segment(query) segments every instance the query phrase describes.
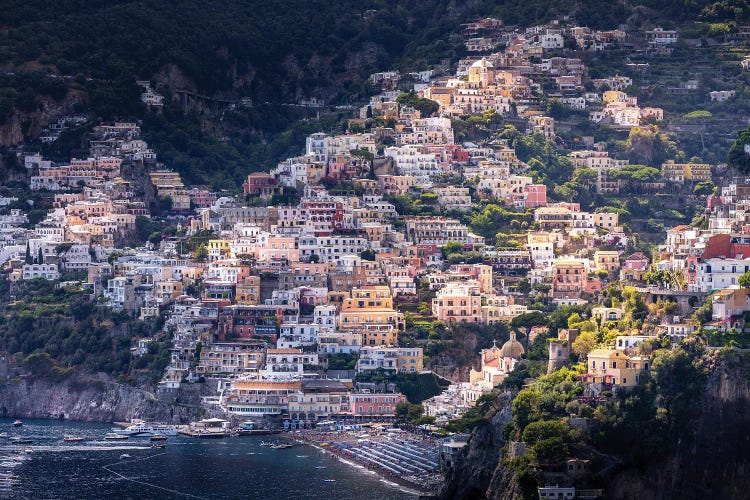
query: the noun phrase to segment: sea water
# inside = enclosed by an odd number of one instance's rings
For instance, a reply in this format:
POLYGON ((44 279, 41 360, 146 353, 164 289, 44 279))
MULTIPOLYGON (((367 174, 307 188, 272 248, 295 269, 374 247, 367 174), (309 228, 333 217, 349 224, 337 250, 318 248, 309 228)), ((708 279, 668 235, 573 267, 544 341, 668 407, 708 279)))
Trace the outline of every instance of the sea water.
POLYGON ((149 438, 131 438, 121 441, 104 441, 104 435, 112 430, 110 425, 48 420, 23 420, 22 427, 12 427, 12 420, 0 418, 0 433, 7 433, 8 437, 0 437, 0 477, 11 475, 18 478, 0 487, 0 498, 25 499, 176 499, 181 498, 214 499, 251 498, 266 499, 414 499, 413 495, 383 480, 368 470, 351 466, 336 460, 329 454, 304 445, 276 451, 260 443, 264 441, 279 441, 276 436, 244 436, 216 439, 204 439, 179 436, 169 437, 164 449, 152 448, 149 438), (63 441, 65 433, 86 439, 80 443, 67 443, 63 441), (11 444, 10 437, 31 438, 32 444, 11 444))

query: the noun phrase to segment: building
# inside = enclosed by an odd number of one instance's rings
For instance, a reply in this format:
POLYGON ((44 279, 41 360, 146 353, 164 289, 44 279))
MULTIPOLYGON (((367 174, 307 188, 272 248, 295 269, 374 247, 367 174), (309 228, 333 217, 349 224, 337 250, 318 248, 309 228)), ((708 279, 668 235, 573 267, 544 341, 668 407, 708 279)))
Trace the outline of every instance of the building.
POLYGON ((395 416, 395 410, 398 403, 405 402, 406 398, 403 394, 397 393, 384 393, 356 392, 349 395, 349 401, 352 416, 356 418, 389 417, 395 416))
POLYGON ((638 385, 640 374, 645 371, 649 371, 649 360, 636 357, 631 358, 622 351, 615 349, 595 349, 588 354, 587 361, 588 372, 581 377, 584 381, 598 386, 604 389, 614 387, 632 388, 638 385))
POLYGON ((261 343, 233 342, 220 342, 201 347, 199 362, 196 370, 199 375, 216 376, 236 375, 251 372, 256 372, 262 367, 265 356, 265 345, 261 343))
POLYGON ((416 244, 431 244, 443 246, 449 242, 457 242, 465 244, 484 244, 484 238, 475 235, 469 232, 468 228, 455 219, 438 216, 407 216, 403 218, 406 226, 406 238, 416 244))
POLYGON ((450 283, 437 292, 437 296, 432 301, 432 314, 441 321, 448 323, 463 322, 478 323, 482 321, 481 296, 478 285, 474 285, 461 283, 450 283))
POLYGON ((552 289, 554 298, 580 298, 582 293, 585 292, 588 278, 586 266, 583 262, 574 260, 561 260, 553 264, 553 287, 552 289))
POLYGON ((60 274, 57 265, 53 264, 24 264, 22 268, 22 280, 29 280, 39 278, 47 280, 55 280, 60 278, 60 274))
POLYGON ((393 298, 388 286, 366 286, 352 289, 350 296, 344 299, 339 317, 339 327, 344 330, 354 330, 363 331, 368 326, 392 326, 398 331, 403 331, 405 326, 403 314, 396 312, 393 306, 393 298))
POLYGON ((299 392, 303 383, 299 380, 234 380, 228 389, 224 390, 220 398, 220 404, 227 412, 245 417, 257 417, 278 416, 288 412, 290 394, 299 392))
POLYGON ((392 347, 379 347, 363 346, 359 352, 359 359, 357 363, 357 371, 361 373, 379 369, 389 371, 400 373, 418 373, 422 371, 423 367, 423 348, 392 347))
POLYGON ((348 390, 347 386, 339 380, 315 379, 302 380, 301 387, 289 395, 288 412, 291 421, 315 421, 345 414, 350 413, 348 390))
POLYGON ((679 163, 675 163, 674 160, 669 160, 661 165, 661 173, 664 180, 681 184, 687 181, 692 182, 711 181, 711 164, 679 163))
POLYGON ((511 332, 511 338, 499 349, 494 341, 492 347, 488 349, 483 349, 480 354, 481 368, 477 371, 472 369, 470 372, 470 383, 475 384, 479 384, 485 386, 490 390, 502 382, 509 373, 514 369, 516 364, 525 351, 521 343, 517 341, 515 332, 511 332))

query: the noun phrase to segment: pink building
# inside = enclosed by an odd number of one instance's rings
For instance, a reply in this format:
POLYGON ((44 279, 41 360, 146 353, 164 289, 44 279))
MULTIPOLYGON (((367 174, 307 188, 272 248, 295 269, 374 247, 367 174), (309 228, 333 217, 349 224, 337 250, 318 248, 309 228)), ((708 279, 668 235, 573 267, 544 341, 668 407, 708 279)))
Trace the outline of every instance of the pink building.
POLYGON ((401 402, 405 402, 406 398, 403 394, 397 393, 374 393, 364 392, 362 393, 351 393, 349 397, 352 412, 353 416, 358 417, 385 416, 394 416, 396 405, 401 402))
POLYGON ((192 204, 199 208, 209 208, 216 202, 217 198, 216 194, 206 189, 193 188, 189 192, 190 200, 192 204))
POLYGON ((525 197, 525 208, 535 208, 547 205, 547 189, 545 185, 539 184, 532 184, 524 186, 523 190, 525 197))

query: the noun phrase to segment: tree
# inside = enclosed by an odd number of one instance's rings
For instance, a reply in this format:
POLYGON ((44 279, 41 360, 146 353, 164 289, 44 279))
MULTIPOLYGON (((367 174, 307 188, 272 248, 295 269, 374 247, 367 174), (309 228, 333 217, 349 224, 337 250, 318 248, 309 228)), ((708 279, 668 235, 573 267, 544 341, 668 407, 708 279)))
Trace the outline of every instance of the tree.
POLYGON ((525 443, 529 445, 533 445, 540 441, 555 437, 559 438, 565 442, 568 438, 570 427, 561 420, 539 420, 528 424, 524 429, 522 434, 522 438, 525 443))
POLYGON ((201 244, 195 251, 195 257, 196 261, 200 262, 204 262, 207 259, 208 255, 208 250, 206 245, 205 244, 201 244))
POLYGON ((708 196, 713 195, 716 189, 716 185, 711 181, 701 181, 696 184, 693 191, 695 195, 702 196, 708 196))
POLYGON ((27 264, 32 264, 33 262, 33 260, 31 256, 30 246, 28 242, 27 243, 26 247, 25 262, 27 264))
POLYGON ((374 261, 376 260, 376 254, 373 250, 369 249, 366 250, 360 253, 360 256, 363 260, 374 261))
POLYGON ((439 104, 435 101, 419 97, 413 90, 408 93, 402 94, 397 97, 397 103, 401 106, 409 106, 419 111, 422 117, 429 117, 436 113, 439 109, 439 104))
POLYGON ((738 284, 743 287, 746 288, 750 288, 750 270, 742 275, 738 278, 738 284))
POLYGON ((579 333, 572 345, 573 352, 577 354, 581 358, 586 358, 588 354, 597 345, 597 338, 595 332, 587 331, 579 333))

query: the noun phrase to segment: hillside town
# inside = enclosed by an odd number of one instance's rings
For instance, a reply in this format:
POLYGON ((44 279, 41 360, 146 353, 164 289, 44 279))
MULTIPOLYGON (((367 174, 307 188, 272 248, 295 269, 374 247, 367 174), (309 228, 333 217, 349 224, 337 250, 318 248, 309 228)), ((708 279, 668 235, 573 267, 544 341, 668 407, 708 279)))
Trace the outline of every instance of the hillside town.
MULTIPOLYGON (((673 345, 702 331, 719 346, 728 339, 742 343, 750 307, 750 177, 721 177, 727 167, 692 159, 670 159, 637 166, 593 135, 571 136, 571 121, 550 116, 556 108, 625 135, 662 123, 665 111, 633 95, 633 79, 617 74, 592 79, 583 59, 565 54, 625 49, 644 58, 669 55, 678 38, 677 32, 657 27, 641 33, 602 31, 555 23, 520 30, 488 17, 466 25, 462 33, 468 55, 452 73, 443 68, 406 74, 391 70, 370 76, 378 90, 339 134, 320 132, 307 135, 304 152, 263 171, 252 171, 234 191, 187 185, 175 168, 161 162, 135 122, 98 123, 88 136, 88 152, 61 164, 26 149, 17 153, 32 192, 51 199, 51 208, 35 218, 11 196, 0 198, 0 264, 12 290, 29 280, 46 280, 50 287, 85 291, 97 307, 163 325, 155 335, 132 338, 131 358, 149 355, 155 342, 169 339, 169 359, 158 383, 158 398, 175 401, 183 387, 209 383, 212 394, 201 401, 206 410, 287 430, 314 428, 322 422, 375 422, 408 418, 415 432, 453 433, 484 397, 511 382, 520 363, 543 357, 547 375, 580 360, 581 404, 595 404, 615 392, 632 390, 649 371, 654 344, 673 345), (660 228, 649 214, 636 232, 630 212, 611 200, 667 192, 697 208, 695 220, 660 228), (467 359, 445 364, 445 350, 457 349, 468 329, 484 332, 467 359), (525 141, 526 147, 559 151, 548 171, 513 144, 525 141), (503 122, 502 130, 480 140, 466 136, 466 125, 503 122), (433 390, 410 399, 405 383, 430 383, 433 390), (551 330, 546 317, 567 310, 561 329, 551 330)), ((165 99, 147 82, 140 82, 143 103, 159 113, 165 99)), ((441 464, 463 445, 460 432, 440 446, 441 464)), ((549 486, 539 489, 539 498, 565 498, 569 489, 549 486)), ((86 118, 72 117, 49 129, 42 141, 54 141, 60 127, 86 118)), ((732 99, 732 92, 712 91, 710 100, 732 99)))

